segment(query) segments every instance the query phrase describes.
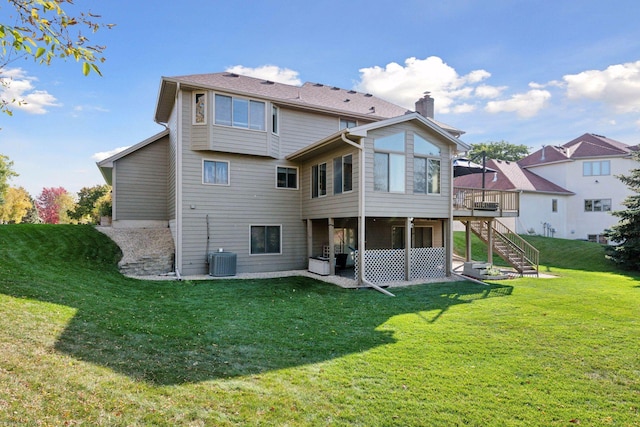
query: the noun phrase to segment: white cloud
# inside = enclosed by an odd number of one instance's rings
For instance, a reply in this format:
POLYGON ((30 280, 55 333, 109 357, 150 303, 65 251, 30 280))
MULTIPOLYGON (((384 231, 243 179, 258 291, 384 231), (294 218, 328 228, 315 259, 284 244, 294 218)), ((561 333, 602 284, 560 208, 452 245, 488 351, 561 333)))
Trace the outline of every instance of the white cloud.
POLYGON ((123 147, 119 147, 109 151, 103 152, 99 152, 95 153, 90 157, 97 162, 103 160, 129 148, 131 146, 125 146, 123 147))
POLYGON ((47 113, 47 107, 56 107, 62 105, 57 103, 57 99, 46 91, 35 89, 33 82, 37 81, 36 78, 28 76, 26 72, 19 68, 2 70, 0 77, 0 98, 11 103, 9 107, 15 110, 21 110, 31 114, 43 114, 47 113))
POLYGON ((298 72, 287 68, 283 68, 273 65, 265 65, 254 68, 246 67, 241 65, 237 65, 227 68, 225 71, 251 77, 259 78, 276 82, 297 86, 302 84, 302 83, 298 76, 298 72))
POLYGON ((491 74, 484 70, 474 70, 465 75, 459 75, 455 69, 447 64, 440 57, 432 56, 425 59, 419 59, 412 57, 405 60, 404 66, 394 62, 388 64, 384 67, 376 66, 360 69, 360 81, 354 86, 357 90, 371 93, 377 96, 412 110, 415 108, 414 102, 423 96, 424 91, 429 91, 435 99, 435 108, 437 113, 462 112, 473 111, 470 107, 465 105, 460 100, 471 99, 475 89, 474 85, 489 78, 491 74))
POLYGON ((460 104, 453 107, 453 113, 467 113, 475 111, 477 107, 474 105, 466 103, 462 104, 460 104))
POLYGON ((516 94, 512 95, 510 99, 505 100, 493 101, 488 102, 485 108, 486 111, 490 113, 511 112, 515 112, 522 118, 529 118, 534 116, 543 108, 551 97, 550 91, 537 89, 533 89, 525 93, 516 94))
POLYGON ((568 98, 573 100, 588 99, 600 101, 615 109, 619 113, 640 112, 640 77, 640 61, 612 65, 603 70, 589 70, 576 74, 566 75, 562 77, 566 85, 568 98))
POLYGON ((481 98, 485 98, 490 99, 499 97, 507 88, 507 86, 498 86, 484 85, 480 85, 475 88, 475 95, 481 98))
POLYGON ((107 112, 111 111, 103 107, 98 106, 86 105, 76 105, 73 110, 76 112, 88 112, 92 111, 99 112, 107 112))

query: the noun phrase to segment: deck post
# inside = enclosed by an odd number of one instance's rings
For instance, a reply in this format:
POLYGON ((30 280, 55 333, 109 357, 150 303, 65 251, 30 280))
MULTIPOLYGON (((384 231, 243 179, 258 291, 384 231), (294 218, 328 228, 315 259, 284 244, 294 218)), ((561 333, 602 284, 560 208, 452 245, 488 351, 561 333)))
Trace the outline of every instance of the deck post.
POLYGON ((334 218, 328 218, 328 225, 329 257, 330 275, 335 275, 335 256, 334 233, 334 218))
POLYGON ((464 222, 465 226, 465 261, 467 262, 471 262, 472 247, 471 242, 471 222, 468 220, 464 222))
POLYGON ((487 262, 491 264, 493 264, 493 251, 494 245, 493 224, 493 219, 486 221, 487 226, 488 246, 487 262))
POLYGON ((413 218, 407 217, 405 220, 405 280, 407 281, 411 280, 411 262, 412 232, 412 222, 413 218))
POLYGON ((313 255, 313 221, 312 219, 308 219, 306 220, 307 224, 307 254, 308 258, 312 257, 313 255))

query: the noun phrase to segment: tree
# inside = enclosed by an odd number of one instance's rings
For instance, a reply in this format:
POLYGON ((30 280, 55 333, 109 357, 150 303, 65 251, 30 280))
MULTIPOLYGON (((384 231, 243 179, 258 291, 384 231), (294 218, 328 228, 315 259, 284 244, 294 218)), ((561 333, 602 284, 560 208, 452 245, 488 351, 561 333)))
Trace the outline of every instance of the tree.
POLYGON ((6 193, 5 202, 0 207, 0 223, 21 223, 32 205, 28 192, 22 187, 14 188, 16 187, 9 187, 6 193))
POLYGON ((471 144, 471 149, 468 154, 469 159, 481 158, 484 152, 487 159, 491 159, 509 161, 517 161, 525 157, 529 154, 529 148, 525 145, 520 145, 512 144, 506 141, 502 140, 497 142, 493 141, 475 144, 471 144))
POLYGON ((42 223, 39 213, 36 200, 30 195, 29 200, 31 204, 31 208, 28 209, 25 215, 22 220, 22 223, 34 224, 38 224, 42 223))
MULTIPOLYGON (((87 12, 80 12, 74 15, 66 12, 75 7, 74 0, 8 0, 9 6, 13 10, 5 15, 8 22, 0 22, 0 78, 4 68, 9 64, 21 58, 30 57, 41 64, 49 65, 54 58, 72 58, 81 63, 83 72, 86 76, 92 71, 102 75, 97 65, 105 60, 102 54, 106 47, 90 43, 83 30, 92 34, 103 28, 110 28, 114 25, 100 22, 100 16, 87 12)), ((21 100, 0 99, 0 111, 11 114, 8 104, 21 100)), ((6 86, 10 81, 2 80, 6 86)))
POLYGON ((98 201, 105 195, 110 193, 111 187, 105 184, 106 185, 98 185, 91 187, 84 187, 77 193, 78 201, 75 206, 75 210, 69 211, 69 217, 72 219, 82 223, 91 223, 96 224, 99 222, 100 214, 98 210, 98 201))
MULTIPOLYGON (((640 270, 640 168, 630 170, 630 175, 616 175, 635 195, 628 196, 622 204, 628 209, 624 210, 611 212, 613 215, 619 217, 620 221, 610 229, 606 231, 605 235, 615 243, 620 243, 617 245, 611 245, 606 248, 606 257, 625 268, 640 270)), ((640 163, 640 151, 636 151, 633 155, 633 159, 640 163)))
POLYGON ((69 217, 69 212, 74 210, 76 203, 74 198, 72 194, 66 191, 58 195, 55 202, 58 207, 58 215, 59 219, 58 223, 63 224, 76 224, 79 222, 69 217))
POLYGON ((9 160, 7 156, 0 154, 0 207, 4 202, 4 198, 9 187, 8 182, 9 179, 19 175, 12 170, 13 162, 9 160))
POLYGON ((44 188, 38 197, 36 202, 40 215, 41 220, 45 223, 50 224, 57 224, 61 222, 69 222, 68 219, 67 211, 72 208, 73 199, 66 189, 62 187, 56 188, 44 188))

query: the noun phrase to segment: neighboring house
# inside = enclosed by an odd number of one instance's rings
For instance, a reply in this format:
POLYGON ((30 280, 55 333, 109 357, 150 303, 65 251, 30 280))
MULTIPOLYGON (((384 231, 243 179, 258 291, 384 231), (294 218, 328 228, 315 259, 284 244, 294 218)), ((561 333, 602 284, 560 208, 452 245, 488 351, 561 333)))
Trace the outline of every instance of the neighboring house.
POLYGON ((553 225, 558 231, 557 237, 576 239, 586 239, 603 243, 607 242, 603 234, 605 230, 618 222, 619 218, 611 215, 611 211, 627 209, 621 204, 631 193, 627 186, 615 176, 628 174, 630 170, 638 167, 638 163, 632 159, 631 154, 634 150, 638 150, 639 146, 630 146, 615 140, 596 134, 587 133, 561 146, 546 146, 518 162, 521 167, 549 180, 575 193, 568 201, 566 221, 564 224, 553 225))
MULTIPOLYGON (((605 230, 618 222, 619 218, 611 215, 611 211, 624 210, 622 203, 632 192, 615 176, 627 174, 639 164, 630 157, 633 151, 638 150, 640 146, 629 146, 618 141, 595 134, 587 133, 561 146, 545 146, 516 163, 490 161, 488 166, 498 171, 495 183, 492 174, 487 174, 487 188, 513 189, 522 191, 520 203, 520 217, 516 220, 515 229, 519 234, 532 233, 548 236, 572 239, 581 239, 608 243, 603 234, 605 230)), ((455 185, 481 187, 479 178, 456 177, 455 185)))
MULTIPOLYGON (((567 210, 570 197, 575 194, 541 177, 526 169, 521 168, 517 163, 498 160, 486 160, 486 167, 495 171, 486 173, 485 178, 485 189, 490 190, 507 190, 520 192, 520 211, 518 216, 499 220, 519 234, 535 234, 558 237, 565 232, 564 225, 567 221, 567 210)), ((482 174, 472 174, 455 178, 454 183, 456 187, 482 188, 482 174)))
MULTIPOLYGON (((154 118, 167 129, 97 164, 108 182, 113 186, 113 227, 170 227, 175 241, 175 268, 182 276, 208 273, 209 254, 221 250, 235 254, 238 273, 307 269, 310 257, 321 257, 353 260, 357 282, 383 282, 450 275, 452 266, 452 158, 470 147, 458 139, 463 132, 433 120, 433 99, 427 95, 416 103, 416 113, 367 94, 314 83, 293 86, 227 73, 162 78, 154 118)), ((335 263, 328 263, 330 275, 335 271, 335 263)))

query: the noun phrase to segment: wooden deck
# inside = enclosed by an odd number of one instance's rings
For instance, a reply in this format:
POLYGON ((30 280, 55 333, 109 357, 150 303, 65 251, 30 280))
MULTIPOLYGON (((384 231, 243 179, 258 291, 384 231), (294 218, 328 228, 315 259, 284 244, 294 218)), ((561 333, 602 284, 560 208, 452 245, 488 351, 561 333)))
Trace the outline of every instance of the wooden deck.
POLYGON ((453 194, 453 213, 454 219, 475 218, 481 218, 515 217, 519 216, 519 191, 484 190, 475 188, 454 187, 453 194))

